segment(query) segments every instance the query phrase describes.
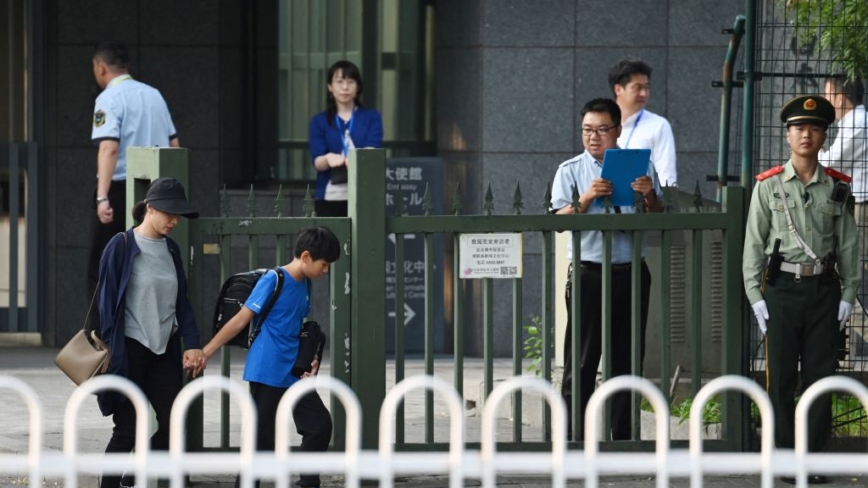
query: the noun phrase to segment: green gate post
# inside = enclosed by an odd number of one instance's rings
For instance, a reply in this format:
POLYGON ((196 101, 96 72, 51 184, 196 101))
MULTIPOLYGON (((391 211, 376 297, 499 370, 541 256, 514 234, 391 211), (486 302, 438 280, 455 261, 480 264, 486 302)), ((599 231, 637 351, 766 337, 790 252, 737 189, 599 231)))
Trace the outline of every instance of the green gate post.
POLYGON ((362 408, 362 449, 374 450, 378 449, 378 419, 380 407, 385 397, 385 325, 386 321, 385 302, 385 193, 385 152, 381 149, 350 150, 348 169, 348 213, 351 220, 351 261, 350 280, 352 297, 351 304, 351 386, 358 398, 362 408))
MULTIPOLYGON (((127 165, 126 196, 128 213, 125 217, 127 229, 133 225, 131 212, 135 203, 144 200, 148 188, 151 182, 162 177, 176 178, 184 187, 190 200, 189 169, 190 149, 182 148, 132 147, 127 149, 127 165)), ((203 445, 203 401, 201 397, 192 404, 187 417, 187 450, 200 450, 203 445)), ((179 245, 182 263, 186 263, 188 280, 192 270, 190 263, 190 242, 189 223, 183 217, 173 231, 171 237, 179 245)), ((196 203, 191 201, 195 208, 196 203)))

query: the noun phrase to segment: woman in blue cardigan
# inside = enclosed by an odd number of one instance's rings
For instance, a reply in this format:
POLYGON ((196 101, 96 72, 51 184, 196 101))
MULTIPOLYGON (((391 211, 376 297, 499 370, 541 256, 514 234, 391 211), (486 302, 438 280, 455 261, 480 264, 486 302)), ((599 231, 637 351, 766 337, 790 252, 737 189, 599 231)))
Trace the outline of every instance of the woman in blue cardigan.
POLYGON ((329 69, 327 75, 328 84, 327 109, 313 118, 310 125, 309 144, 312 163, 317 170, 315 201, 315 211, 317 216, 347 216, 347 158, 349 149, 358 148, 381 148, 383 137, 382 119, 379 111, 362 107, 361 99, 363 84, 360 72, 357 66, 349 61, 344 60, 334 63, 329 69))
MULTIPOLYGON (((167 451, 169 443, 169 422, 172 405, 183 385, 183 368, 188 368, 194 377, 201 371, 204 359, 192 306, 187 296, 187 283, 178 245, 167 236, 182 217, 197 218, 198 214, 187 202, 183 185, 173 178, 161 178, 151 184, 144 201, 137 203, 133 210, 134 219, 139 225, 113 237, 104 250, 100 261, 98 293, 100 321, 100 338, 110 346, 111 358, 108 373, 126 377, 140 387, 156 413, 158 428, 151 438, 151 449, 167 451)), ((102 415, 112 415, 114 425, 111 438, 106 449, 106 453, 130 453, 135 445, 135 412, 131 402, 121 393, 114 391, 102 391, 96 396, 102 415)), ((121 476, 107 475, 102 478, 101 488, 118 488, 121 483, 121 476)))

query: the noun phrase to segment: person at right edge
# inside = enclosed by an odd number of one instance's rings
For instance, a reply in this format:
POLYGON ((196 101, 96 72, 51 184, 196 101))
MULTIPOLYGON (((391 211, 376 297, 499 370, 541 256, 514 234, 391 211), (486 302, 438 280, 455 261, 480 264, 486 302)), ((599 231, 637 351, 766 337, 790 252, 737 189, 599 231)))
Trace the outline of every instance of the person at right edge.
POLYGON ((378 111, 363 107, 361 100, 364 86, 359 68, 350 61, 342 60, 334 63, 327 72, 327 109, 312 118, 309 130, 309 148, 311 160, 317 172, 314 207, 316 215, 322 217, 348 216, 348 202, 347 167, 349 150, 356 148, 381 148, 383 139, 383 127, 381 115, 378 111))
MULTIPOLYGON (((850 316, 861 277, 858 264, 857 236, 849 177, 835 170, 819 166, 818 154, 826 139, 827 128, 835 119, 835 110, 829 101, 819 96, 799 96, 786 103, 780 111, 780 118, 786 125, 786 138, 793 154, 785 165, 774 167, 757 176, 749 209, 743 258, 743 276, 746 293, 761 331, 765 335, 767 391, 774 409, 775 423, 775 441, 778 448, 794 449, 795 399, 799 375, 803 391, 819 380, 835 374, 838 335, 850 316)), ((826 394, 814 402, 808 417, 808 451, 823 452, 831 435, 831 396, 826 394)), ((819 484, 829 481, 824 475, 810 474, 808 482, 819 484)), ((784 482, 795 483, 792 477, 781 477, 784 482)))

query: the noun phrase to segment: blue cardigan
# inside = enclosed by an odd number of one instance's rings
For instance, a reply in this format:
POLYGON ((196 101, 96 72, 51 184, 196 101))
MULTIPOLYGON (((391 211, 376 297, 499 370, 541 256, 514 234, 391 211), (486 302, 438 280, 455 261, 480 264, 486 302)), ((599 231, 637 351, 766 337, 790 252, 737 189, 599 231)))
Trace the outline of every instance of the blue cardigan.
MULTIPOLYGON (((340 154, 343 149, 342 134, 339 128, 332 124, 328 124, 325 112, 321 112, 311 119, 309 134, 309 147, 312 164, 320 156, 330 153, 340 154)), ((383 140, 383 128, 381 115, 378 111, 362 107, 358 107, 353 116, 353 126, 350 133, 356 148, 364 148, 368 147, 381 148, 383 140)), ((315 199, 320 200, 324 199, 325 189, 330 178, 331 169, 317 172, 315 199)))
MULTIPOLYGON (((100 321, 100 338, 109 346, 111 355, 110 363, 107 373, 126 377, 128 373, 127 354, 125 343, 125 297, 132 270, 133 259, 140 253, 131 228, 125 231, 129 240, 128 245, 121 234, 115 235, 106 246, 101 257, 99 269, 98 302, 100 321)), ((179 339, 183 337, 185 349, 200 349, 199 333, 196 327, 192 305, 187 296, 187 282, 180 257, 179 246, 172 240, 166 237, 166 242, 174 263, 178 281, 178 293, 176 303, 176 318, 179 325, 177 333, 172 336, 167 347, 167 353, 174 355, 178 376, 183 374, 181 345, 179 339)), ((106 416, 113 414, 116 406, 123 401, 128 401, 124 395, 115 391, 103 391, 96 395, 101 412, 106 416)))

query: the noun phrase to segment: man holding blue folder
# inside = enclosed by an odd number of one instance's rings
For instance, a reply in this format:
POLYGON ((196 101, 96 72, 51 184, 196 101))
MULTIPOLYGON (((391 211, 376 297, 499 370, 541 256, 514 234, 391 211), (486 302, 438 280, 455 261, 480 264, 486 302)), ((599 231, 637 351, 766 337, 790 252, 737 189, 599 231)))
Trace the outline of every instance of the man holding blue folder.
MULTIPOLYGON (((613 195, 613 182, 602 178, 604 157, 607 149, 616 149, 621 129, 621 112, 615 101, 601 98, 589 101, 581 111, 581 127, 584 152, 560 165, 554 179, 552 193, 552 209, 557 214, 635 213, 637 206, 644 211, 656 212, 662 210, 658 198, 661 191, 652 165, 647 162, 647 173, 636 178, 630 184, 632 190, 641 194, 641 203, 634 206, 615 206, 612 211, 594 201, 613 195), (574 189, 579 195, 577 208, 572 206, 574 189)), ((586 406, 595 387, 597 371, 602 351, 602 310, 603 236, 601 231, 582 231, 581 236, 581 262, 576 267, 581 285, 581 346, 580 357, 581 415, 583 419, 586 406)), ((619 302, 610 309, 612 330, 611 376, 631 374, 631 360, 630 307, 623 305, 631 302, 632 235, 628 232, 619 231, 612 234, 612 296, 619 302)), ((564 353, 565 358, 562 394, 569 410, 572 404, 572 375, 573 363, 572 338, 571 277, 574 266, 571 262, 566 290, 567 323, 564 353)), ((612 401, 612 440, 631 439, 631 416, 630 393, 616 394, 612 401)), ((641 265, 641 332, 640 357, 644 357, 644 337, 647 318, 651 275, 643 259, 641 265)), ((568 416, 568 438, 573 439, 572 419, 568 416)), ((572 241, 568 246, 568 259, 572 260, 572 241)), ((643 241, 641 254, 645 256, 646 246, 643 241)), ((582 439, 581 433, 574 438, 582 439)))

